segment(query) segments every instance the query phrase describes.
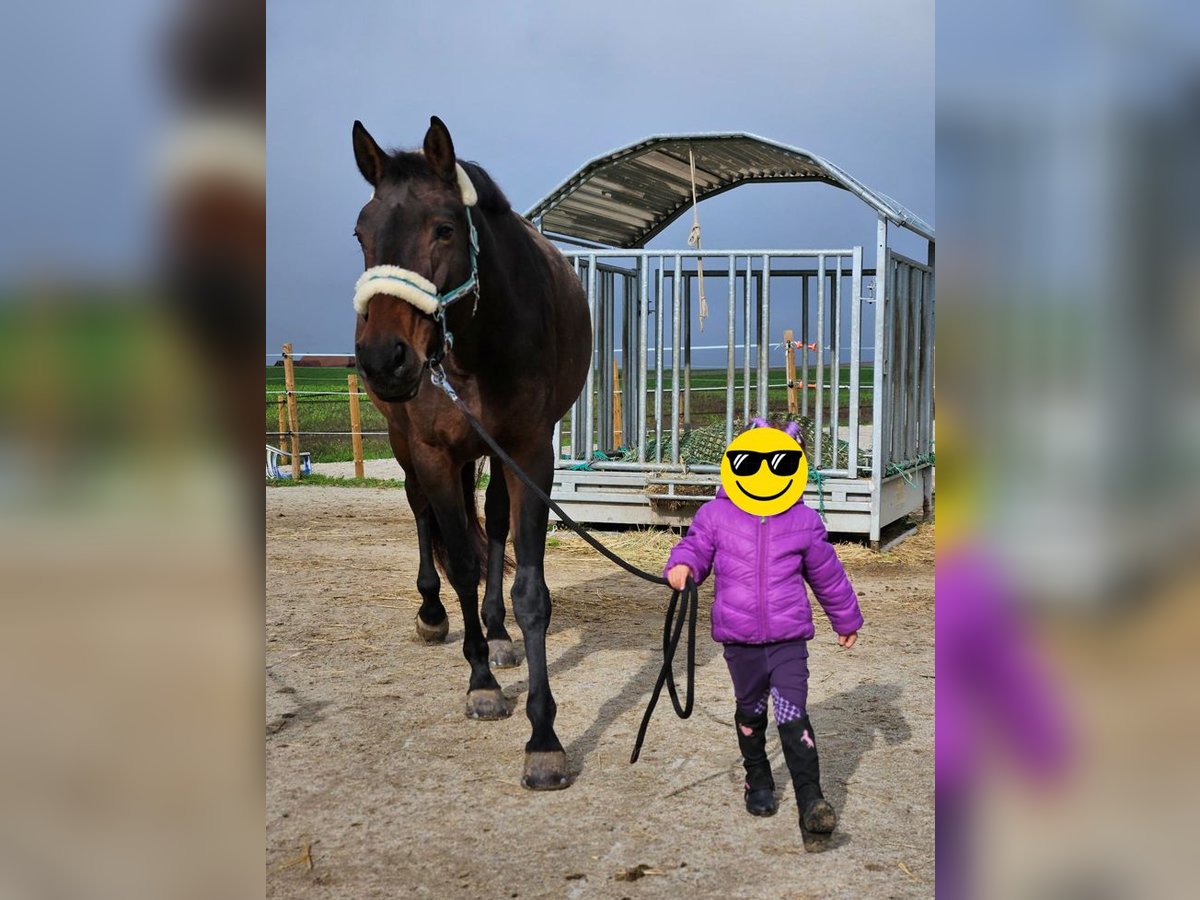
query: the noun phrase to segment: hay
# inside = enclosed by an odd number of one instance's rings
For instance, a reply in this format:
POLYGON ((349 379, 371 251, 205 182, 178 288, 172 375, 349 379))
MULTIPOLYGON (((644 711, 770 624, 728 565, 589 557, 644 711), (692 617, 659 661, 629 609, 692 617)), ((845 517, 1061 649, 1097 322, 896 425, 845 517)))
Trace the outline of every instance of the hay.
POLYGON ((838 555, 846 567, 857 567, 920 568, 933 565, 935 560, 935 528, 933 523, 923 523, 918 525, 916 533, 906 538, 895 546, 883 552, 872 551, 867 545, 856 541, 849 541, 835 544, 838 555))
MULTIPOLYGON (((678 435, 680 461, 688 465, 719 465, 727 445, 724 421, 717 421, 710 424, 692 428, 678 435)), ((792 415, 772 415, 767 418, 774 425, 782 428, 791 420, 799 423, 804 445, 810 453, 815 452, 816 436, 815 423, 811 418, 792 415)), ((848 467, 849 444, 840 438, 836 443, 835 460, 827 462, 829 454, 829 435, 825 433, 821 465, 824 468, 844 468, 848 467)), ((671 459, 675 435, 667 434, 662 439, 662 457, 664 461, 671 459)), ((657 459, 659 447, 656 439, 648 438, 646 449, 646 460, 657 459)), ((736 436, 746 429, 746 421, 738 416, 733 422, 732 434, 736 436)), ((859 467, 870 467, 870 453, 864 448, 860 448, 859 453, 859 467)), ((636 448, 625 451, 619 458, 630 460, 637 460, 636 448)))
MULTIPOLYGON (((596 539, 630 563, 654 574, 660 574, 671 550, 680 539, 679 535, 669 530, 654 528, 640 528, 628 531, 595 533, 596 539)), ((564 530, 551 533, 546 545, 551 553, 569 556, 591 556, 598 560, 604 559, 596 550, 572 532, 564 530)))

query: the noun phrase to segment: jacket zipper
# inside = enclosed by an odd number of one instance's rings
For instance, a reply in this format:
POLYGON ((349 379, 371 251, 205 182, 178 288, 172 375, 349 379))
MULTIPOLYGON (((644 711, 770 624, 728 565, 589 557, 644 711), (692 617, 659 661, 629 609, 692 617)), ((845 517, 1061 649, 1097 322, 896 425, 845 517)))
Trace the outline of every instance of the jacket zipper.
POLYGON ((759 588, 758 593, 759 625, 760 629, 759 640, 764 642, 767 636, 766 619, 766 598, 765 594, 767 585, 766 572, 766 537, 768 525, 768 516, 760 516, 758 548, 759 564, 759 588))

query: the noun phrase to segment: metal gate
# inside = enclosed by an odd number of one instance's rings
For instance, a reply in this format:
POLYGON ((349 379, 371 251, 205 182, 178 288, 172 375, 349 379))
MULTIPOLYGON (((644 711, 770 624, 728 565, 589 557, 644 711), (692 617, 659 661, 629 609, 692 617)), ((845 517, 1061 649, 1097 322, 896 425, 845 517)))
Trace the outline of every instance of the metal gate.
POLYGON ((810 483, 804 501, 821 511, 831 532, 865 533, 878 542, 881 528, 928 502, 932 441, 933 268, 892 252, 886 247, 886 225, 881 221, 879 255, 886 259, 886 279, 863 267, 863 248, 798 250, 670 251, 600 249, 565 252, 586 288, 594 330, 593 363, 580 398, 555 431, 556 499, 581 520, 600 523, 679 524, 688 522, 698 501, 712 496, 718 483, 719 453, 746 419, 788 411, 784 332, 792 331, 797 412, 809 422, 810 483), (707 441, 708 457, 698 462, 688 442, 707 441), (701 297, 708 301, 709 326, 701 332, 701 297))

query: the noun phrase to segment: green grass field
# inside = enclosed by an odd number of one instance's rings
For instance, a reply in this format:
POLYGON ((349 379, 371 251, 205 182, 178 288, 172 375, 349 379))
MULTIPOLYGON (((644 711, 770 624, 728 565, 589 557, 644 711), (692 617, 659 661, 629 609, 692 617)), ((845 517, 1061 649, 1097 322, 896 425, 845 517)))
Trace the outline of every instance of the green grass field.
MULTIPOLYGON (((347 376, 355 370, 347 368, 295 367, 301 451, 309 451, 313 462, 350 461, 352 456, 347 376), (302 391, 340 392, 341 396, 306 396, 302 391), (325 434, 307 434, 303 432, 346 432, 345 436, 325 434)), ((692 400, 692 424, 697 427, 724 419, 726 371, 722 369, 694 369, 691 374, 692 400)), ((270 366, 266 370, 265 425, 268 443, 279 446, 277 396, 284 391, 284 367, 270 366)), ((383 417, 365 396, 359 399, 363 433, 387 430, 383 417)), ((872 383, 873 371, 870 365, 860 367, 862 424, 871 422, 872 383)), ((392 454, 386 437, 364 435, 364 459, 387 458, 392 454)), ((848 422, 849 367, 843 365, 839 395, 840 421, 848 422)), ((783 386, 769 390, 770 410, 786 411, 787 391, 783 386)), ((743 405, 741 370, 735 374, 735 414, 740 414, 743 405)), ((664 372, 664 418, 670 415, 670 373, 664 372)), ((780 385, 785 381, 784 369, 771 369, 770 383, 780 385)), ((751 407, 757 407, 756 380, 752 373, 751 407)), ((653 392, 656 375, 651 370, 648 374, 648 391, 653 392)), ((647 398, 647 409, 653 410, 653 395, 647 398)), ((810 371, 810 379, 815 379, 815 371, 810 371)))

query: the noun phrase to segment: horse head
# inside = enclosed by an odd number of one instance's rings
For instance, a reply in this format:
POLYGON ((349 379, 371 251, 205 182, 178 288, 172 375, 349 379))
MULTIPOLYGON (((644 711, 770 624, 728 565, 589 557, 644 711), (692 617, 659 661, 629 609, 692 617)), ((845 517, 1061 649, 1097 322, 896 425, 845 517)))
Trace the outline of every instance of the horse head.
POLYGON ((359 315, 354 341, 358 365, 376 395, 387 402, 405 402, 416 396, 427 361, 437 354, 444 338, 440 320, 447 304, 461 294, 477 291, 474 248, 475 234, 468 207, 475 202, 475 192, 463 168, 458 164, 450 134, 441 119, 433 116, 421 152, 385 153, 358 120, 353 125, 353 146, 358 169, 375 190, 360 212, 354 232, 363 250, 365 271, 356 288, 355 307, 359 315))

